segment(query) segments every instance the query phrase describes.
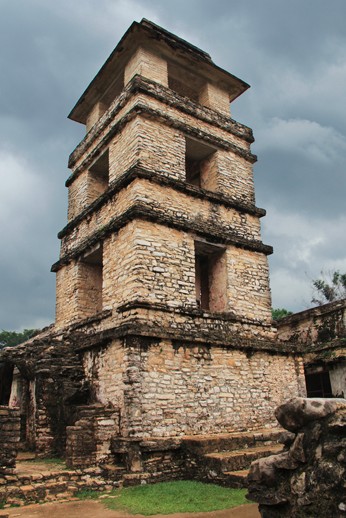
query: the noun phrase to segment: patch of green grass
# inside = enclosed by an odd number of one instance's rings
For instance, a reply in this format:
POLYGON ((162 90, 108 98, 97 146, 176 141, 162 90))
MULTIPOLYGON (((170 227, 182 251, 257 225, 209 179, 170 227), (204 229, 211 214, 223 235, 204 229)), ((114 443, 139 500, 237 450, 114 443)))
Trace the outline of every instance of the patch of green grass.
POLYGON ((109 509, 126 511, 133 514, 142 514, 146 516, 157 514, 166 514, 190 512, 206 512, 232 508, 249 502, 245 498, 246 490, 242 489, 233 489, 221 487, 213 484, 205 484, 200 482, 190 481, 178 481, 176 482, 169 482, 124 488, 113 492, 111 498, 106 498, 102 501, 109 509))
POLYGON ((97 499, 99 498, 101 493, 93 490, 88 489, 82 490, 81 490, 77 492, 73 495, 82 500, 93 499, 97 499))

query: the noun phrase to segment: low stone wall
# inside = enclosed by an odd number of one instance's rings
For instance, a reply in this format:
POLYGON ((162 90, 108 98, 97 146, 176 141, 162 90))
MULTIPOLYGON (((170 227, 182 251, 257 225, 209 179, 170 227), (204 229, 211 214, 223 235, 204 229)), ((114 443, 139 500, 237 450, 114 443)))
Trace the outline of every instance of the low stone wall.
POLYGON ((15 474, 3 476, 0 475, 0 503, 4 503, 5 507, 25 505, 32 503, 52 501, 68 499, 72 497, 77 493, 84 490, 103 491, 108 491, 119 486, 119 479, 121 479, 121 473, 117 479, 113 474, 112 479, 108 479, 106 475, 102 469, 98 467, 92 467, 84 470, 71 470, 57 471, 41 470, 34 474, 15 474))
POLYGON ((327 517, 340 518, 346 516, 346 488, 345 484, 346 466, 346 401, 342 399, 320 399, 294 398, 278 408, 275 414, 280 424, 290 432, 287 437, 287 450, 282 453, 258 460, 252 463, 248 478, 250 498, 258 503, 262 518, 281 518, 327 517))
POLYGON ((102 464, 110 460, 111 450, 110 451, 111 439, 119 433, 119 412, 113 408, 105 408, 101 405, 96 404, 80 407, 78 409, 79 417, 74 426, 67 426, 66 457, 66 462, 69 467, 76 468, 86 468, 92 465, 102 464))
POLYGON ((344 338, 346 335, 346 299, 345 299, 309 309, 286 317, 277 322, 277 336, 279 340, 308 345, 330 342, 332 340, 344 338))
POLYGON ((18 444, 20 440, 20 412, 18 408, 12 408, 5 406, 0 406, 0 475, 8 475, 13 473, 15 469, 18 444))

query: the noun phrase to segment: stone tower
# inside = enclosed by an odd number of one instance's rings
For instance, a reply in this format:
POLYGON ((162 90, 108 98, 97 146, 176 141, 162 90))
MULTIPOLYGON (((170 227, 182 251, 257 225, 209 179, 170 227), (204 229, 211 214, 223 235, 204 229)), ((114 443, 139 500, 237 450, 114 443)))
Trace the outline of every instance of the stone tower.
POLYGON ((276 344, 272 321, 267 256, 273 250, 260 240, 260 219, 266 212, 256 207, 252 169, 256 158, 251 152, 252 130, 230 118, 230 104, 248 88, 247 84, 214 64, 208 54, 145 19, 133 23, 70 113, 70 119, 86 125, 86 136, 69 157, 69 166, 72 172, 66 183, 69 191, 68 224, 59 234, 61 241, 60 260, 51 267, 57 276, 57 295, 55 332, 63 336, 78 331, 79 349, 90 390, 90 400, 119 411, 119 427, 115 435, 122 438, 173 437, 189 434, 225 432, 269 426, 273 421, 273 410, 285 397, 299 393, 299 377, 294 356, 276 344))
POLYGON ((267 256, 273 250, 261 242, 259 218, 266 212, 255 207, 252 167, 257 158, 251 154, 252 130, 230 119, 230 103, 248 88, 247 84, 216 66, 206 53, 147 21, 133 24, 71 112, 69 118, 86 125, 87 135, 70 157, 69 163, 72 173, 67 182, 69 192, 68 225, 58 234, 62 241, 60 260, 52 267, 57 274, 57 298, 56 325, 63 326, 92 317, 105 318, 104 325, 142 324, 186 337, 187 333, 233 332, 246 324, 250 336, 271 336, 271 303, 268 276, 267 256))

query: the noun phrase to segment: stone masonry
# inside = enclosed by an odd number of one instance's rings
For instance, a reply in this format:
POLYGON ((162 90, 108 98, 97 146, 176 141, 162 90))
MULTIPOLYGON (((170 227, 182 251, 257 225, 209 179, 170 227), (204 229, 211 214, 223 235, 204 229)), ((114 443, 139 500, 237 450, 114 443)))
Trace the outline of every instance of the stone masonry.
POLYGON ((215 65, 208 54, 148 21, 134 22, 70 113, 69 118, 86 126, 86 136, 69 157, 68 200, 68 222, 58 235, 61 241, 60 259, 51 267, 56 274, 56 322, 23 347, 2 353, 1 360, 15 366, 21 379, 21 415, 26 425, 20 440, 43 455, 56 451, 67 456, 68 465, 85 467, 89 463, 119 464, 140 481, 156 466, 162 479, 182 475, 181 458, 176 452, 180 438, 187 435, 228 433, 272 428, 274 409, 289 396, 306 396, 302 356, 293 344, 279 342, 271 318, 271 300, 267 257, 273 249, 261 241, 260 220, 266 212, 255 204, 253 165, 257 158, 251 153, 252 130, 230 118, 229 105, 249 87, 246 83, 215 65))
POLYGON ((346 399, 314 399, 294 398, 276 409, 276 416, 281 425, 288 430, 286 445, 286 450, 282 453, 258 460, 252 463, 249 478, 249 496, 259 503, 262 518, 284 518, 326 517, 341 518, 346 516, 346 487, 345 482, 346 460, 346 441, 345 437, 346 421, 346 399))

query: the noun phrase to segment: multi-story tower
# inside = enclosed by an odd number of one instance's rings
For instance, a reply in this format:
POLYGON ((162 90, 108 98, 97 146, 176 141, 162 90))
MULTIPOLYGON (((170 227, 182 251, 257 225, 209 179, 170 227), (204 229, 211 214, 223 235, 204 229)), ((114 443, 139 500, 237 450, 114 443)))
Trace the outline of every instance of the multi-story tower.
POLYGON ((69 163, 72 173, 67 182, 69 190, 68 225, 58 234, 62 241, 60 260, 52 267, 57 273, 57 305, 56 324, 60 327, 106 312, 105 326, 121 325, 135 320, 170 331, 175 328, 184 332, 220 330, 227 333, 247 326, 250 335, 271 337, 271 303, 268 276, 267 256, 273 249, 261 243, 259 218, 266 213, 255 206, 252 166, 257 158, 251 154, 252 130, 230 119, 229 104, 248 88, 247 84, 216 66, 207 54, 147 21, 133 24, 71 112, 70 119, 86 124, 87 135, 71 156, 69 163))
POLYGON ((118 409, 120 413, 119 434, 124 437, 152 437, 258 428, 273 423, 273 410, 286 396, 298 394, 302 371, 297 370, 294 357, 277 346, 272 322, 267 257, 273 250, 260 240, 260 219, 266 212, 256 207, 252 168, 256 158, 251 152, 252 130, 230 118, 230 103, 248 88, 247 84, 214 64, 208 54, 146 20, 132 25, 70 113, 70 119, 86 125, 87 133, 70 157, 68 224, 58 235, 62 239, 60 260, 52 266, 57 275, 57 303, 55 333, 67 333, 78 328, 85 371, 94 400, 118 409))

